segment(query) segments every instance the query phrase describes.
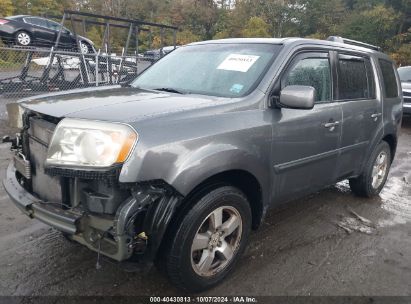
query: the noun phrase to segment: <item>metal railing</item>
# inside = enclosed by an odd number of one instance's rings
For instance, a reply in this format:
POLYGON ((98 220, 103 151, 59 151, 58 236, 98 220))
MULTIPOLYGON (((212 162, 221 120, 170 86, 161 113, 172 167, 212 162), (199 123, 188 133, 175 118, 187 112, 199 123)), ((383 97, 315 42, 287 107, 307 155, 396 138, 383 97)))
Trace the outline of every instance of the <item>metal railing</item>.
POLYGON ((4 47, 0 47, 0 135, 11 134, 9 129, 7 112, 8 104, 12 104, 20 99, 31 96, 80 88, 105 86, 128 83, 153 63, 157 58, 152 57, 148 58, 138 54, 132 55, 104 53, 100 51, 94 54, 83 54, 79 52, 36 48, 4 47))
POLYGON ((36 47, 20 47, 14 44, 14 40, 6 40, 1 36, 0 49, 0 135, 5 134, 7 116, 6 105, 25 97, 80 88, 95 87, 119 84, 125 84, 133 80, 140 73, 164 55, 163 49, 166 38, 166 31, 171 32, 174 49, 176 48, 176 37, 177 27, 138 20, 121 18, 74 11, 64 11, 63 16, 48 16, 54 19, 62 20, 56 41, 51 41, 46 45, 41 46, 37 41, 36 47), (76 29, 77 24, 81 24, 85 36, 89 26, 103 28, 102 50, 96 51, 94 46, 90 47, 87 53, 82 53, 76 29), (66 21, 70 23, 71 30, 76 42, 70 50, 63 50, 59 40, 66 21), (114 29, 127 30, 127 37, 124 41, 124 45, 119 53, 113 53, 111 42, 114 29), (152 31, 159 33, 161 47, 157 50, 151 50, 153 40, 152 31), (150 51, 144 56, 140 54, 139 44, 144 42, 145 36, 148 40, 146 45, 150 51), (146 35, 140 36, 143 31, 146 35))
POLYGON ((128 83, 154 62, 155 58, 145 58, 140 55, 109 54, 99 51, 94 54, 83 54, 79 52, 66 51, 50 49, 50 50, 35 48, 18 48, 0 47, 0 98, 11 98, 16 99, 32 95, 80 88, 128 83))

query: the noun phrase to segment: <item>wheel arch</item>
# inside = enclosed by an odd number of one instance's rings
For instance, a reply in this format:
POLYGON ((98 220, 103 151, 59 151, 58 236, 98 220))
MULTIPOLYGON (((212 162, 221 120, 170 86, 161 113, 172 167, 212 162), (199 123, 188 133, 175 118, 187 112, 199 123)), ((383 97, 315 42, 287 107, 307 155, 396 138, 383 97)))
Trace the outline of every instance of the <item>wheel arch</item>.
POLYGON ((262 187, 257 178, 251 172, 241 169, 234 169, 221 172, 213 175, 204 180, 195 187, 190 192, 186 197, 187 204, 191 204, 189 207, 194 203, 196 197, 202 195, 203 193, 221 185, 230 185, 235 187, 242 191, 246 196, 249 202, 252 213, 252 226, 255 230, 259 227, 264 213, 264 209, 262 187))
POLYGON ((384 136, 382 140, 383 141, 387 142, 390 147, 391 153, 391 163, 393 160, 396 152, 397 144, 397 137, 393 134, 388 134, 384 136))
MULTIPOLYGON (((169 240, 171 240, 174 232, 177 228, 182 219, 189 211, 192 208, 196 201, 206 193, 220 186, 229 185, 233 186, 241 190, 246 196, 250 204, 252 215, 252 228, 257 229, 261 223, 264 215, 264 208, 262 186, 256 177, 251 173, 245 170, 237 169, 220 172, 209 177, 204 180, 197 185, 185 196, 183 201, 168 226, 161 245, 161 248, 166 249, 169 245, 169 240)), ((167 251, 160 249, 158 253, 160 254, 167 251)))
POLYGON ((200 183, 193 189, 190 192, 186 197, 186 201, 189 209, 195 201, 195 198, 214 188, 224 185, 230 185, 235 187, 242 191, 246 196, 249 202, 252 213, 252 225, 253 229, 257 229, 261 223, 264 212, 264 208, 262 186, 256 177, 251 173, 242 169, 234 169, 225 171, 212 175, 200 183))
POLYGON ((21 28, 17 30, 13 33, 14 38, 15 37, 16 37, 18 33, 23 32, 28 33, 26 34, 30 34, 29 35, 33 40, 33 33, 31 31, 24 28, 21 28))

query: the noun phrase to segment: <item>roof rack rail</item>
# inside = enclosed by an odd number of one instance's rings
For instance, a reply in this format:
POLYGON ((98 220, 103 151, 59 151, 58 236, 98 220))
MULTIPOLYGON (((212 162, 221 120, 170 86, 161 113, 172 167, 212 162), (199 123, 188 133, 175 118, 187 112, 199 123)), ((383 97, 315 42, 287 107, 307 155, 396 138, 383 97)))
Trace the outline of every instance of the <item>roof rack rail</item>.
POLYGON ((353 45, 368 48, 376 51, 380 51, 382 50, 381 47, 373 45, 358 41, 345 38, 337 36, 329 36, 327 39, 327 41, 331 41, 336 42, 353 45))

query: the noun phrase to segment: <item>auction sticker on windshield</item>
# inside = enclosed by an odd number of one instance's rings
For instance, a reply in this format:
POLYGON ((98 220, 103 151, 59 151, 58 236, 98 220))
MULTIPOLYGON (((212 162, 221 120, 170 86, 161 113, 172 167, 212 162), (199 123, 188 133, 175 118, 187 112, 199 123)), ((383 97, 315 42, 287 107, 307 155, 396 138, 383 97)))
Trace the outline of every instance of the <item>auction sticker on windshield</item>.
POLYGON ((252 66, 260 57, 260 56, 251 55, 231 54, 216 68, 222 70, 236 71, 243 72, 247 72, 252 66))

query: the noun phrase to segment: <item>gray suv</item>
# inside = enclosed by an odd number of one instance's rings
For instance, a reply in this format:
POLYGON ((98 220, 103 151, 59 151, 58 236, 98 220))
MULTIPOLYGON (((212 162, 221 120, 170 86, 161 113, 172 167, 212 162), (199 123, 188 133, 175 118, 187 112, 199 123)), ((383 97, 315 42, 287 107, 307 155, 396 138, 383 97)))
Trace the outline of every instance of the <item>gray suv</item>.
POLYGON ((7 171, 4 186, 15 205, 31 218, 37 219, 63 232, 66 237, 117 261, 154 262, 164 269, 173 283, 186 290, 197 291, 212 287, 223 280, 233 269, 246 247, 250 231, 260 225, 269 208, 348 179, 353 193, 365 197, 378 195, 385 183, 396 149, 402 114, 402 96, 399 78, 393 62, 376 47, 336 37, 324 41, 294 38, 278 39, 231 39, 194 43, 177 49, 145 71, 126 87, 89 88, 34 97, 19 102, 19 114, 13 120, 21 126, 21 133, 11 140, 15 156, 7 171))

